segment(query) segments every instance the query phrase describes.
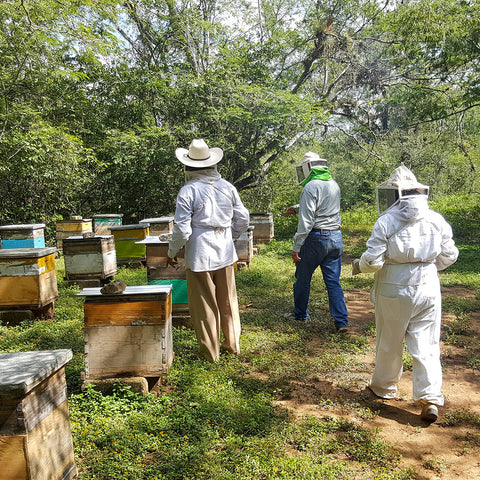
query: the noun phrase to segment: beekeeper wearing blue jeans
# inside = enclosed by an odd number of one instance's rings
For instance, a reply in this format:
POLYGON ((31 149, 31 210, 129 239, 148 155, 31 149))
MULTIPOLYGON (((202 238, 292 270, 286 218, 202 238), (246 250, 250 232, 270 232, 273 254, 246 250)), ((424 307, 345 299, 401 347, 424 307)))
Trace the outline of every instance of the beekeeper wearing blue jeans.
POLYGON ((285 211, 286 215, 298 213, 298 224, 292 248, 292 259, 296 266, 294 289, 294 311, 285 314, 285 318, 307 321, 310 315, 308 308, 312 275, 319 266, 327 289, 330 313, 333 318, 337 332, 343 333, 348 330, 348 314, 343 291, 340 282, 343 246, 340 211, 340 189, 329 171, 327 161, 321 158, 315 152, 307 152, 296 169, 297 180, 304 187, 300 199, 299 205, 291 207, 285 211))
POLYGON ((369 387, 378 397, 388 399, 396 397, 398 384, 403 370, 403 346, 404 338, 413 360, 413 397, 422 407, 421 418, 428 422, 435 422, 438 416, 438 406, 444 406, 444 398, 441 392, 442 372, 440 357, 441 295, 438 271, 444 269, 455 262, 458 256, 458 250, 455 246, 451 227, 440 214, 431 210, 428 205, 429 187, 418 182, 415 175, 403 165, 395 169, 387 181, 377 187, 377 204, 379 215, 366 246, 367 250, 353 262, 352 273, 375 272, 375 281, 372 296, 375 306, 376 332, 376 359, 374 372, 369 387))
POLYGON ((219 148, 209 148, 203 139, 194 139, 188 149, 182 148, 176 149, 176 157, 184 166, 186 182, 177 195, 173 232, 169 244, 167 264, 173 265, 177 264, 176 255, 185 245, 185 262, 189 310, 202 358, 212 362, 218 360, 221 348, 234 354, 240 354, 239 342, 241 329, 234 268, 234 264, 238 259, 233 240, 247 230, 249 223, 249 212, 244 206, 235 187, 220 176, 215 165, 223 158, 223 151, 219 148), (220 344, 220 333, 225 337, 220 344))

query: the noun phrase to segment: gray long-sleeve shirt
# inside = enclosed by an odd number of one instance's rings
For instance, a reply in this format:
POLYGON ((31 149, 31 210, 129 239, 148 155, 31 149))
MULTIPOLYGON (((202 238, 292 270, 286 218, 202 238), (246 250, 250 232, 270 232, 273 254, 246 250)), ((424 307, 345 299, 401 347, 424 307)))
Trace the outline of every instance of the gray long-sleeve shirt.
POLYGON ((299 252, 307 236, 313 228, 329 230, 335 230, 339 229, 341 225, 340 208, 340 189, 337 183, 333 180, 311 180, 303 189, 298 207, 298 212, 299 216, 298 221, 297 231, 294 237, 293 251, 299 252))

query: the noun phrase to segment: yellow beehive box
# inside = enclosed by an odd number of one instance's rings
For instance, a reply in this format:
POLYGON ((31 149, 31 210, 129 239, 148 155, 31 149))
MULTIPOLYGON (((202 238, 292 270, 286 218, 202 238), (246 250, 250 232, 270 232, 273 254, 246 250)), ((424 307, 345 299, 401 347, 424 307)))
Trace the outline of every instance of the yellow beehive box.
POLYGON ((42 248, 8 249, 0 249, 0 308, 21 307, 28 309, 33 309, 45 306, 58 299, 57 279, 55 267, 55 247, 46 247, 42 248))
POLYGON ((56 223, 56 233, 57 247, 59 250, 62 249, 62 243, 64 239, 70 236, 76 236, 81 235, 92 232, 92 219, 85 219, 80 216, 73 216, 69 218, 71 219, 58 221, 56 223))

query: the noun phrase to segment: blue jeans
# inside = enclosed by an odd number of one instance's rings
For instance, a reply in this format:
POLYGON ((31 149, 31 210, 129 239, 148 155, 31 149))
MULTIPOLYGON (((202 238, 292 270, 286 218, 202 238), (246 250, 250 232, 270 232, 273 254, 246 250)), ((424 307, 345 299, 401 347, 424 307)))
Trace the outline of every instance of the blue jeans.
POLYGON ((299 253, 301 259, 296 265, 295 282, 293 286, 295 307, 293 313, 297 319, 307 320, 309 316, 308 305, 312 275, 318 266, 320 266, 328 294, 330 313, 334 319, 336 328, 346 327, 348 314, 343 291, 340 283, 341 263, 341 257, 343 250, 343 244, 341 230, 333 231, 311 232, 307 237, 299 253))

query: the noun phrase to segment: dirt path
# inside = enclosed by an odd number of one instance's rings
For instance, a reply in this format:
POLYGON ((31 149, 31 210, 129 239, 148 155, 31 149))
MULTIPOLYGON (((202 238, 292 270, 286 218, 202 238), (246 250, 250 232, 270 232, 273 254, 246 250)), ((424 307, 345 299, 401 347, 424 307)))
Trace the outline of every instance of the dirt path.
MULTIPOLYGON (((445 407, 441 409, 437 423, 429 425, 419 419, 419 408, 411 399, 411 371, 404 372, 399 387, 398 399, 387 401, 376 399, 364 388, 371 376, 374 365, 374 338, 371 338, 371 353, 361 356, 365 366, 364 371, 355 372, 358 389, 347 392, 331 382, 318 381, 314 383, 294 385, 289 399, 278 403, 291 410, 294 415, 336 416, 347 417, 366 428, 379 431, 381 436, 395 447, 402 457, 401 467, 414 466, 418 480, 451 480, 460 478, 464 480, 480 480, 480 440, 479 427, 460 423, 454 426, 446 426, 445 412, 471 412, 480 416, 480 373, 467 366, 465 349, 457 346, 441 344, 444 380, 443 391, 446 401, 445 407), (321 398, 326 396, 333 397, 337 396, 344 401, 346 396, 353 402, 378 407, 379 413, 372 418, 362 419, 345 409, 340 410, 322 406, 321 398)), ((353 334, 364 335, 364 325, 374 321, 373 306, 370 302, 368 292, 360 290, 346 292, 346 296, 353 334)), ((477 342, 480 335, 480 313, 471 313, 472 332, 477 342)), ((453 294, 465 297, 473 295, 471 291, 445 289, 444 295, 453 294)), ((444 321, 449 321, 448 316, 444 315, 444 321)))

